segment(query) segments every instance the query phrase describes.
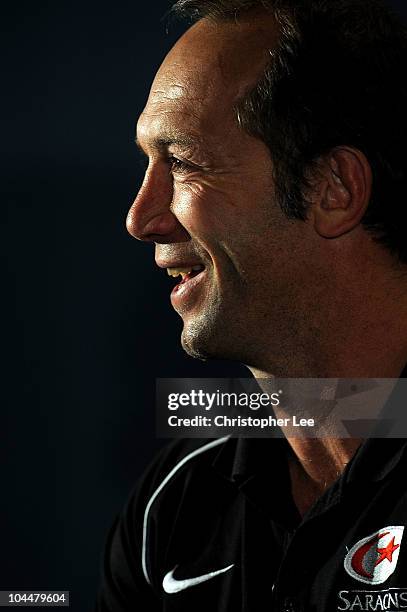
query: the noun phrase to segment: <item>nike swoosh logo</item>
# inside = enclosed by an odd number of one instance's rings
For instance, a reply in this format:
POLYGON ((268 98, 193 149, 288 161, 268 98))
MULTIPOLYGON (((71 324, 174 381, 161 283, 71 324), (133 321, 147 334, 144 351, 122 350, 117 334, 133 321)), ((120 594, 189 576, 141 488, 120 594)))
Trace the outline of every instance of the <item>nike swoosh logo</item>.
POLYGON ((235 565, 233 564, 226 567, 200 576, 187 579, 180 580, 176 580, 173 576, 175 570, 177 566, 171 571, 166 574, 163 580, 163 588, 165 592, 169 594, 173 594, 194 586, 209 580, 217 576, 230 570, 235 565))

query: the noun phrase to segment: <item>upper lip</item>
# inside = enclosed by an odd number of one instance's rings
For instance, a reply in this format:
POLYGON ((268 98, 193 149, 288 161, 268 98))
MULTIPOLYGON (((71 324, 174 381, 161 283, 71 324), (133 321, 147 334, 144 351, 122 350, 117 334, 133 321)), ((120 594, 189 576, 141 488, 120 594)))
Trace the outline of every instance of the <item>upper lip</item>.
POLYGON ((200 265, 204 268, 205 266, 202 261, 196 260, 166 259, 162 259, 156 258, 156 264, 161 268, 191 268, 194 266, 200 265))

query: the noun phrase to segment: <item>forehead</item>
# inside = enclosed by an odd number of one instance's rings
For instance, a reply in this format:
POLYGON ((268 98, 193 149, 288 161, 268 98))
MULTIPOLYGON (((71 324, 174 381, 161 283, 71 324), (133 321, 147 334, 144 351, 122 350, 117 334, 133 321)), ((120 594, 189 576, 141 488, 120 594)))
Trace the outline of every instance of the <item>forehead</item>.
POLYGON ((270 52, 277 44, 277 27, 273 17, 265 13, 247 16, 236 22, 215 23, 207 19, 202 19, 188 30, 179 40, 171 50, 160 67, 154 80, 146 106, 138 122, 138 140, 149 139, 162 140, 178 131, 180 140, 184 131, 186 139, 198 140, 224 130, 234 119, 233 107, 236 102, 256 84, 270 58, 270 52))

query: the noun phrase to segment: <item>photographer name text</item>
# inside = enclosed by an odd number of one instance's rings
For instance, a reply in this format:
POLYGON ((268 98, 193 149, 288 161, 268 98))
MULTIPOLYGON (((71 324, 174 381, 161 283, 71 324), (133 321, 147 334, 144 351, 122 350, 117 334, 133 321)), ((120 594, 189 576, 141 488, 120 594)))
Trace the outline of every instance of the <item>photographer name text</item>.
POLYGON ((295 416, 284 418, 278 418, 270 416, 261 418, 252 416, 244 417, 239 416, 235 417, 229 417, 225 415, 218 415, 214 418, 201 415, 197 415, 192 417, 179 417, 175 415, 168 416, 168 425, 171 427, 187 428, 185 427, 198 428, 214 427, 221 428, 258 428, 262 429, 278 427, 280 428, 299 427, 315 427, 315 420, 312 418, 300 418, 295 416))

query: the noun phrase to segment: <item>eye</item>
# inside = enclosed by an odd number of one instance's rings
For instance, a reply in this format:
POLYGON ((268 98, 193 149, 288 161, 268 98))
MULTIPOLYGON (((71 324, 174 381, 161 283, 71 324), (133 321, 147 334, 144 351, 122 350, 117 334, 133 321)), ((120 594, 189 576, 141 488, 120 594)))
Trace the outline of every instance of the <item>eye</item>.
POLYGON ((176 157, 172 156, 168 157, 168 162, 170 166, 171 171, 174 173, 185 173, 189 172, 194 169, 194 166, 176 157))

